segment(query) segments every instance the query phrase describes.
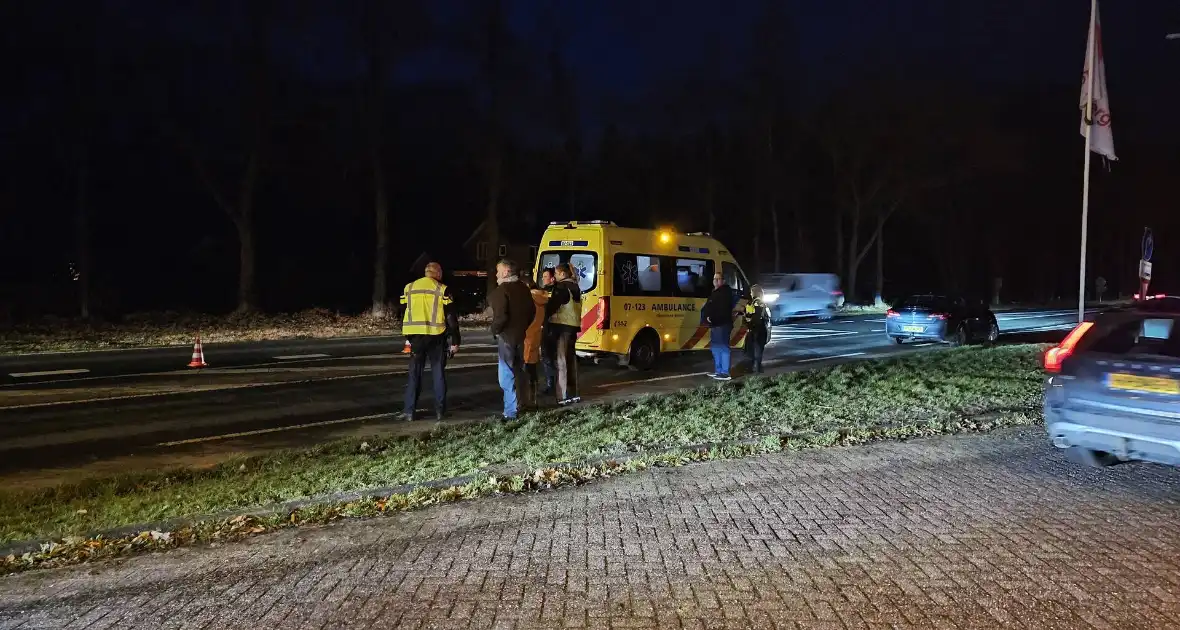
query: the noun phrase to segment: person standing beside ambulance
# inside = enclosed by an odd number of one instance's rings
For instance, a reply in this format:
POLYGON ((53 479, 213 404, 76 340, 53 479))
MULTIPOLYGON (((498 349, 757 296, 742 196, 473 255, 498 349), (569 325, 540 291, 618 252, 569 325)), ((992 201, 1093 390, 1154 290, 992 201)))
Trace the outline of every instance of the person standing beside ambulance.
POLYGON ((554 285, 545 307, 546 320, 549 325, 555 350, 557 403, 562 406, 579 402, 576 348, 577 337, 581 330, 581 291, 571 265, 567 263, 558 264, 555 270, 557 281, 554 285))
POLYGON ((542 360, 542 352, 543 332, 545 320, 545 305, 550 297, 548 291, 539 287, 531 278, 526 278, 522 281, 529 287, 536 310, 535 318, 526 331, 524 342, 524 366, 527 379, 527 388, 521 387, 525 406, 536 408, 539 385, 538 365, 542 360))
POLYGON ((719 272, 714 274, 713 281, 714 289, 703 308, 702 315, 705 323, 710 329, 710 348, 714 361, 714 370, 709 376, 715 380, 726 381, 731 380, 730 371, 730 340, 733 328, 734 295, 731 289, 726 283, 722 274, 719 272))

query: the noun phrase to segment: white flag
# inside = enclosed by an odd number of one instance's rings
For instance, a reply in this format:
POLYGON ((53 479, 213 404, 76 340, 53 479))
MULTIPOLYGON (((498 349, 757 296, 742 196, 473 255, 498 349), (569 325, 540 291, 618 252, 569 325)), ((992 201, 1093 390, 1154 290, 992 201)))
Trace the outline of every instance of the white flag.
POLYGON ((1081 117, 1081 135, 1086 136, 1088 125, 1091 136, 1091 150, 1110 160, 1117 160, 1114 150, 1109 102, 1107 93, 1100 23, 1096 1, 1093 6, 1092 26, 1093 32, 1088 38, 1088 42, 1080 101, 1081 117), (1091 61, 1095 69, 1092 84, 1090 81, 1091 61), (1086 105, 1090 103, 1090 120, 1086 118, 1086 105))

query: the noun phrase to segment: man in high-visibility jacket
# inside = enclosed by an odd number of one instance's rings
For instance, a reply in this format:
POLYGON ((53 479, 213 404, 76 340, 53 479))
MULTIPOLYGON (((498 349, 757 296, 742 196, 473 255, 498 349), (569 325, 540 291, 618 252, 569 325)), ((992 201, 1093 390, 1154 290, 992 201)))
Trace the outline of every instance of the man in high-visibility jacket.
POLYGON ((426 266, 424 277, 406 285, 400 300, 404 307, 402 331, 411 347, 411 355, 405 397, 403 419, 412 421, 420 392, 425 363, 430 362, 433 380, 436 419, 442 420, 446 412, 446 387, 445 368, 447 360, 457 354, 461 340, 458 321, 452 297, 446 285, 441 282, 442 268, 438 263, 432 262, 426 266))

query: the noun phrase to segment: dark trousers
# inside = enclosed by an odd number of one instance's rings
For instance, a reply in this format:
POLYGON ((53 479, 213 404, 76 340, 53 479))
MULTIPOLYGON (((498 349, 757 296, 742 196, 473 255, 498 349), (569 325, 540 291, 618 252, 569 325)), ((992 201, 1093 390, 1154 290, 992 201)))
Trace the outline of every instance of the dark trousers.
POLYGON ((411 416, 415 411, 420 393, 425 365, 429 362, 432 374, 436 413, 445 413, 447 388, 445 373, 445 368, 448 356, 448 348, 446 344, 446 335, 424 335, 411 340, 412 354, 410 358, 405 396, 404 412, 411 416))
POLYGON ((538 364, 534 363, 526 363, 524 367, 527 378, 526 387, 521 387, 522 393, 522 404, 533 409, 537 406, 537 397, 539 386, 538 364))
POLYGON ((746 343, 749 347, 747 352, 751 359, 751 368, 754 373, 762 373, 763 369, 762 364, 765 344, 756 338, 747 338, 746 343))
POLYGON ((577 330, 564 326, 555 326, 555 337, 556 389, 557 398, 559 402, 568 400, 579 396, 577 383, 578 379, 578 369, 576 353, 577 330))
POLYGON ((540 350, 541 360, 541 365, 545 379, 545 389, 547 393, 554 388, 557 373, 555 356, 556 354, 556 335, 552 327, 546 324, 543 330, 540 350))

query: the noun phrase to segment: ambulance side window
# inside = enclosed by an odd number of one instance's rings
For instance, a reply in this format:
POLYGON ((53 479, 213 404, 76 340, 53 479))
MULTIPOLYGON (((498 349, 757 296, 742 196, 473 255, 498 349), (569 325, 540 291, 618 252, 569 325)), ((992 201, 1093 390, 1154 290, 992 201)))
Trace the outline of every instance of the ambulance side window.
POLYGON ((675 259, 676 297, 708 298, 712 291, 712 280, 714 273, 714 265, 712 260, 684 259, 675 259))
POLYGON ((579 287, 583 293, 591 292, 597 285, 597 254, 589 252, 549 251, 543 253, 540 257, 536 267, 536 276, 535 281, 540 285, 543 269, 554 269, 558 264, 567 263, 571 266, 579 287))
POLYGON ((660 257, 647 255, 619 253, 614 255, 614 294, 620 296, 662 296, 669 293, 665 290, 663 279, 663 265, 660 257))
POLYGON ((597 285, 597 255, 590 253, 575 253, 570 256, 569 261, 576 275, 580 291, 584 293, 590 292, 597 285))
POLYGON ((735 298, 745 297, 749 295, 749 286, 744 276, 735 264, 722 261, 722 275, 727 285, 733 290, 735 298))

